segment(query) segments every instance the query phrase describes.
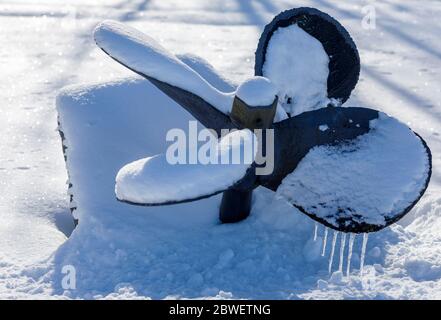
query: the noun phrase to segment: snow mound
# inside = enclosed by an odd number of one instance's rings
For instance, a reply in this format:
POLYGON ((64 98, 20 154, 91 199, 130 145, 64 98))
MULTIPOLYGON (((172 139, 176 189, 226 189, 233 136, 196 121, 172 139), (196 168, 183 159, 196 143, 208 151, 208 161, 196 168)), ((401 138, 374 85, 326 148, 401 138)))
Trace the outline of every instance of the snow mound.
POLYGON ((272 104, 277 94, 277 90, 270 80, 264 77, 257 76, 246 80, 237 88, 236 94, 239 98, 250 106, 268 106, 272 104))
POLYGON ((395 119, 381 113, 379 118, 371 121, 371 128, 370 132, 352 141, 337 145, 330 145, 315 147, 303 158, 296 170, 285 178, 278 190, 278 194, 295 205, 303 208, 307 211, 337 227, 337 219, 352 217, 360 223, 364 222, 369 224, 386 225, 389 219, 399 215, 417 199, 424 188, 428 178, 430 168, 429 157, 420 139, 406 126, 395 119))
POLYGON ((295 24, 291 26, 277 29, 272 36, 269 42, 264 63, 262 70, 264 76, 270 79, 273 84, 278 88, 278 95, 286 112, 293 116, 297 115, 306 111, 311 111, 319 108, 324 107, 328 104, 327 89, 327 82, 329 71, 329 58, 322 45, 319 41, 310 35, 295 24))
MULTIPOLYGON (((331 283, 319 291, 320 283, 327 283, 329 266, 328 257, 331 240, 322 226, 315 227, 313 221, 285 202, 276 200, 273 192, 261 187, 254 190, 251 216, 242 222, 234 224, 219 224, 218 215, 220 195, 188 203, 153 207, 135 206, 117 201, 114 192, 114 177, 123 165, 140 158, 165 152, 166 148, 165 135, 170 128, 188 128, 188 122, 192 117, 147 81, 127 79, 112 83, 77 86, 64 90, 57 99, 61 128, 64 133, 69 176, 77 208, 76 215, 80 222, 65 244, 59 248, 50 261, 48 277, 54 294, 74 298, 150 297, 154 299, 171 298, 223 298, 286 299, 328 297, 338 297, 344 290, 332 291, 335 285, 331 283), (66 290, 62 287, 65 265, 73 265, 77 271, 77 290, 66 290), (320 254, 328 247, 325 258, 320 254)), ((396 224, 370 236, 365 264, 384 264, 385 257, 402 265, 399 255, 388 251, 392 244, 402 243, 401 249, 408 249, 404 239, 412 239, 415 235, 396 224), (372 256, 372 248, 379 252, 372 256)), ((354 237, 351 274, 360 266, 361 237, 354 237)), ((358 284, 360 278, 356 275, 346 278, 354 284, 349 287, 362 297, 369 296, 358 284)), ((348 258, 348 240, 345 247, 337 245, 334 255, 343 259, 345 271, 348 258)), ((426 237, 431 240, 439 225, 431 224, 432 231, 426 237)), ((427 217, 417 210, 416 215, 421 217, 421 223, 427 223, 427 217)), ((211 84, 222 80, 211 74, 211 84)), ((340 261, 335 259, 333 271, 340 261)), ((382 285, 376 292, 384 290, 382 285)))
POLYGON ((111 83, 77 86, 64 90, 57 99, 61 128, 65 135, 67 165, 74 199, 77 204, 76 216, 80 222, 65 244, 53 255, 50 277, 55 294, 91 299, 106 297, 125 288, 119 295, 141 296, 155 298, 187 298, 208 297, 249 298, 287 298, 315 287, 317 280, 327 272, 327 261, 320 258, 320 234, 316 242, 312 242, 313 221, 282 201, 277 201, 272 191, 259 187, 254 191, 251 217, 242 222, 234 224, 219 224, 220 194, 197 201, 167 206, 136 206, 118 201, 115 196, 115 176, 121 167, 137 159, 166 152, 167 146, 165 138, 169 128, 188 129, 188 121, 195 119, 146 80, 125 80, 111 83), (77 290, 65 291, 62 286, 64 274, 61 269, 66 265, 73 265, 77 271, 77 290))
POLYGON ((136 72, 167 83, 180 88, 186 90, 199 96, 222 112, 228 114, 231 109, 233 96, 219 91, 210 84, 195 71, 162 46, 152 38, 145 34, 133 28, 115 21, 104 21, 96 27, 94 34, 95 40, 100 47, 113 58, 136 72))
POLYGON ((217 145, 213 157, 209 163, 171 163, 170 159, 164 154, 138 160, 123 167, 117 174, 115 192, 119 200, 140 204, 161 204, 181 202, 216 194, 227 189, 243 178, 253 162, 257 149, 257 142, 253 133, 247 129, 241 131, 236 130, 223 137, 217 145))

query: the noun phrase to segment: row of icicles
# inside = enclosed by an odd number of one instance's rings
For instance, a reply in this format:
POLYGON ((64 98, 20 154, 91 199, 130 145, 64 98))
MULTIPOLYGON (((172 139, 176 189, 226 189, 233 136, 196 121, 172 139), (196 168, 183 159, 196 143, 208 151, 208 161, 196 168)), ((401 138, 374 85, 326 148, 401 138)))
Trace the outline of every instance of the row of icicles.
MULTIPOLYGON (((331 274, 334 257, 335 249, 337 243, 337 239, 340 233, 341 233, 340 245, 340 249, 339 264, 338 271, 343 273, 344 261, 344 251, 346 243, 347 233, 336 231, 334 231, 332 239, 331 252, 329 258, 328 270, 329 274, 331 274)), ((354 242, 356 237, 356 233, 349 233, 349 244, 347 261, 346 266, 346 276, 350 276, 351 261, 354 242)), ((368 238, 368 233, 364 233, 363 236, 361 252, 360 259, 360 266, 359 271, 361 276, 363 273, 364 263, 368 238)), ((325 256, 327 244, 328 236, 328 228, 325 226, 322 248, 321 256, 325 256)), ((314 236, 314 241, 318 240, 317 239, 318 227, 318 223, 315 223, 314 236)))

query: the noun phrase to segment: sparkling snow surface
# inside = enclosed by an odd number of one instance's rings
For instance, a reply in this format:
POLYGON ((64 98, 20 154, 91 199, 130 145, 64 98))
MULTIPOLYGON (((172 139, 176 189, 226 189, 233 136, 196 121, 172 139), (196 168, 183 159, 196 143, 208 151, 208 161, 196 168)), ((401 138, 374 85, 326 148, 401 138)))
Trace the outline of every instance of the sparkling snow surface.
MULTIPOLYGON (((433 153, 433 176, 427 192, 415 208, 398 224, 369 236, 362 278, 358 274, 363 237, 350 235, 346 237, 342 270, 338 272, 340 259, 339 235, 334 255, 333 276, 328 275, 329 253, 333 236, 329 236, 325 257, 321 257, 324 228, 320 225, 314 242, 315 223, 282 201, 275 200, 273 193, 261 188, 256 189, 250 218, 236 225, 219 225, 217 218, 220 195, 193 203, 153 208, 141 208, 120 203, 114 199, 114 176, 123 165, 140 158, 165 152, 165 134, 168 128, 187 127, 190 116, 144 80, 109 82, 133 74, 106 56, 95 44, 91 35, 97 23, 105 19, 121 21, 146 32, 172 52, 189 52, 202 56, 224 75, 239 83, 253 75, 254 53, 262 28, 278 13, 293 6, 293 2, 284 0, 184 1, 124 1, 46 0, 41 3, 28 0, 0 2, 1 45, 0 101, 2 108, 0 124, 0 298, 69 298, 145 298, 184 297, 316 299, 362 298, 377 299, 441 298, 441 177, 439 169, 441 165, 441 44, 438 31, 441 27, 439 1, 425 0, 391 1, 296 1, 295 5, 317 7, 339 20, 348 30, 359 48, 362 65, 360 81, 346 106, 365 106, 384 111, 408 125, 426 140, 433 153), (100 109, 96 115, 71 131, 88 134, 105 129, 116 137, 129 130, 133 138, 130 145, 115 141, 119 148, 116 152, 104 143, 100 152, 79 134, 79 147, 92 148, 78 160, 83 165, 74 178, 90 182, 90 190, 77 190, 80 224, 67 240, 74 226, 69 213, 65 167, 56 126, 55 96, 63 86, 93 81, 101 84, 72 89, 75 99, 66 99, 85 113, 100 109), (77 269, 76 290, 64 290, 61 285, 63 266, 69 264, 77 269), (365 4, 372 4, 378 10, 375 29, 362 28, 365 4), (128 120, 116 129, 105 123, 112 114, 128 120), (132 106, 145 112, 145 118, 138 119, 131 110, 120 106, 132 106), (351 275, 346 277, 348 251, 352 252, 351 275), (84 159, 98 161, 98 165, 86 166, 84 159), (100 193, 107 195, 98 202, 90 201, 100 193)), ((211 84, 225 92, 233 92, 235 86, 214 77, 211 84)), ((189 56, 184 63, 197 64, 195 56, 189 56)), ((108 137, 104 133, 98 139, 105 142, 108 137)))
MULTIPOLYGON (((249 130, 236 130, 222 138, 214 149, 213 158, 209 159, 203 163, 199 161, 171 164, 166 155, 164 154, 138 160, 123 167, 118 173, 116 180, 115 192, 118 199, 140 204, 155 204, 180 201, 198 198, 208 195, 214 194, 227 189, 243 178, 253 162, 257 151, 257 141, 253 133, 249 130)), ((202 149, 205 155, 206 149, 202 149)), ((204 145, 209 147, 210 143, 204 145)))
POLYGON ((329 100, 327 97, 327 80, 329 72, 328 64, 329 58, 322 45, 322 44, 295 24, 288 27, 280 27, 273 34, 269 42, 266 53, 265 62, 263 66, 263 75, 269 78, 279 90, 278 94, 283 106, 287 112, 294 116, 306 111, 311 111, 326 106, 329 100))
POLYGON ((279 195, 296 205, 303 207, 306 211, 312 213, 337 227, 338 223, 335 218, 345 218, 355 213, 361 216, 356 222, 380 225, 385 225, 388 218, 399 214, 415 201, 424 187, 429 173, 429 159, 421 140, 406 126, 398 121, 384 114, 380 114, 379 119, 371 120, 371 131, 350 142, 335 146, 319 146, 312 149, 302 160, 295 171, 286 177, 277 191, 279 195))

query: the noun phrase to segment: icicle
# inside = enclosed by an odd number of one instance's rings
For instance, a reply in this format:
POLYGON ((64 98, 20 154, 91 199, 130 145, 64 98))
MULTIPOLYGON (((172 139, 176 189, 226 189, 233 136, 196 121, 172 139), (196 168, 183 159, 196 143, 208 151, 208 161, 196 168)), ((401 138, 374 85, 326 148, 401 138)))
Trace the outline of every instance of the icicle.
POLYGON ((347 264, 346 275, 349 276, 350 274, 350 270, 352 254, 353 246, 356 235, 357 234, 351 233, 349 239, 349 244, 348 253, 347 264))
POLYGON ((337 239, 339 233, 338 231, 334 231, 332 241, 331 253, 330 253, 328 269, 328 273, 331 274, 333 261, 337 239))
POLYGON ((314 235, 313 241, 315 242, 317 240, 318 226, 318 222, 315 222, 314 235))
POLYGON ((360 276, 362 276, 363 272, 365 256, 368 239, 369 234, 368 233, 364 233, 363 235, 362 248, 360 260, 360 276))
POLYGON ((344 252, 346 241, 346 233, 343 233, 341 239, 340 251, 339 264, 339 269, 338 269, 341 273, 343 270, 344 256, 344 252))
POLYGON ((328 229, 329 228, 325 227, 324 236, 322 249, 322 253, 321 256, 324 256, 326 251, 327 240, 328 234, 328 229))

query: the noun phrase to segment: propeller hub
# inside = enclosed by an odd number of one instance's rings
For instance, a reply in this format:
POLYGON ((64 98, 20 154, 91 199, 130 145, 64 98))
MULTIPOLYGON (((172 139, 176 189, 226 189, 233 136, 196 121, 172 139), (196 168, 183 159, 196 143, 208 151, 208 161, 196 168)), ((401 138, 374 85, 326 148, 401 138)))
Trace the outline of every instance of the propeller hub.
POLYGON ((241 84, 236 91, 230 116, 233 123, 239 128, 256 129, 263 129, 271 127, 276 113, 277 104, 278 100, 276 87, 266 77, 252 77, 241 84))

